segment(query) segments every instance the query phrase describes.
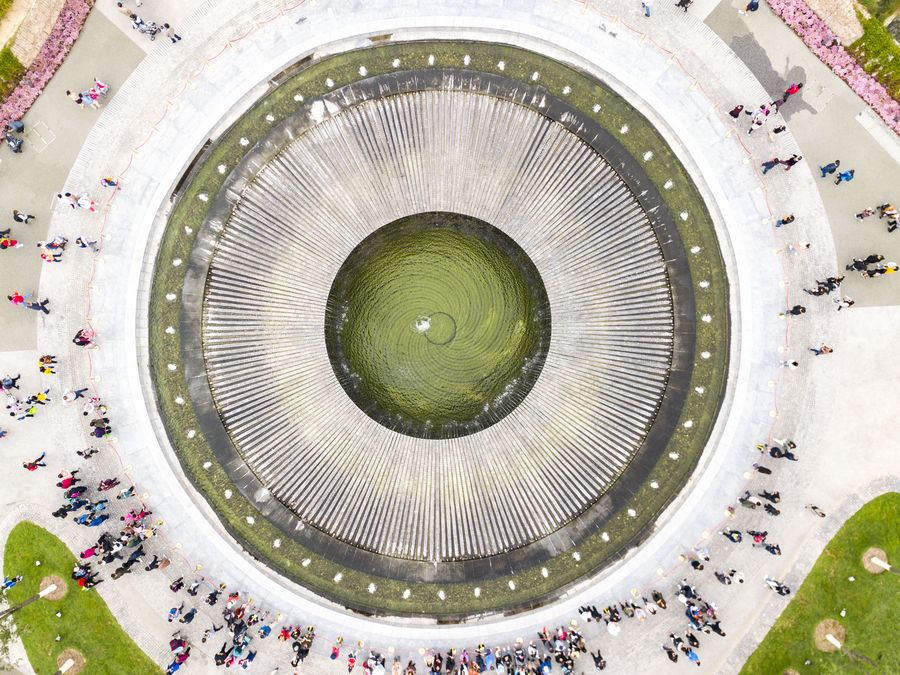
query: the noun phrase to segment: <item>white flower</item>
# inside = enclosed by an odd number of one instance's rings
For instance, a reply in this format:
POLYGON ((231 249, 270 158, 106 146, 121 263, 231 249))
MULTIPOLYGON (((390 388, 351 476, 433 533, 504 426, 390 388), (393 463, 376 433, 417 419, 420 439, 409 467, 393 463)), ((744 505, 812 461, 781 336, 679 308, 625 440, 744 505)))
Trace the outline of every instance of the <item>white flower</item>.
MULTIPOLYGON (((471 62, 471 58, 469 55, 465 55, 463 61, 464 65, 468 66, 471 62)), ((479 590, 480 593, 480 589, 476 589, 479 590)))
POLYGON ((710 358, 711 357, 711 353, 707 351, 703 351, 700 355, 702 359, 706 360, 710 358))
POLYGON ((342 572, 341 574, 340 572, 336 574, 333 579, 335 583, 340 583, 343 577, 342 576, 342 572))
POLYGON ((188 429, 190 430, 187 430, 186 435, 188 439, 193 439, 196 435, 196 431, 192 429, 188 429))
POLYGON ((249 140, 245 137, 241 137, 239 140, 239 144, 242 146, 246 146, 249 144, 249 140))
POLYGON ((538 71, 534 71, 536 72, 533 72, 531 77, 532 81, 536 81, 539 79, 540 75, 538 71))
POLYGON ((568 95, 570 94, 572 90, 570 86, 568 86, 568 85, 564 87, 562 91, 563 95, 568 95))
POLYGON ((643 156, 643 159, 646 163, 646 161, 650 161, 653 157, 653 152, 651 151, 646 151, 643 156))
POLYGON ((683 423, 683 427, 688 429, 693 427, 693 421, 691 420, 687 420, 683 423))
POLYGON ((628 133, 629 129, 628 125, 626 124, 620 128, 620 133, 624 134, 627 133, 628 133))
POLYGON ((172 264, 175 268, 176 267, 180 266, 183 262, 181 258, 177 258, 173 259, 172 264))
POLYGON ((377 587, 374 583, 370 583, 367 588, 367 589, 370 594, 374 594, 376 592, 377 588, 377 587))
POLYGON ((202 466, 206 470, 208 470, 212 465, 212 463, 208 461, 205 461, 202 466))
POLYGON ((403 591, 402 596, 403 599, 407 599, 411 596, 411 592, 408 588, 403 591))
POLYGON ((659 487, 659 483, 655 480, 650 482, 650 487, 653 489, 658 489, 659 487))
POLYGON ((251 525, 255 524, 255 518, 251 516, 247 516, 245 520, 246 520, 247 524, 251 525))
POLYGON ((399 67, 401 63, 399 58, 395 58, 392 63, 392 65, 394 68, 398 68, 399 67))
POLYGON ((711 283, 707 280, 701 280, 698 284, 700 288, 705 289, 709 287, 711 283))
POLYGON ((198 198, 200 201, 207 202, 209 198, 207 193, 201 193, 199 195, 198 193, 198 198))
POLYGON ((428 57, 428 65, 430 66, 434 65, 435 61, 435 56, 432 54, 431 53, 428 57))
POLYGON ((514 581, 510 580, 508 583, 508 585, 509 589, 513 591, 516 590, 516 585, 514 581))
POLYGON ((501 60, 497 64, 498 69, 502 71, 505 69, 505 62, 501 60))
POLYGON ((272 544, 274 548, 280 548, 282 542, 280 538, 276 538, 273 542, 273 544, 272 544))
POLYGON ((224 492, 224 497, 225 495, 226 499, 230 499, 231 498, 233 494, 232 490, 228 489, 227 488, 224 492))
POLYGON ((683 211, 679 214, 681 218, 684 221, 688 220, 689 215, 687 211, 683 211))
POLYGON ((627 514, 631 517, 636 517, 637 514, 635 510, 630 508, 627 510, 627 514))
POLYGON ((173 363, 168 363, 167 366, 168 370, 173 372, 177 370, 177 364, 173 363))
POLYGON ((165 297, 167 301, 174 301, 177 297, 178 296, 174 293, 167 293, 165 297))
POLYGON ((669 458, 673 460, 676 460, 680 457, 679 453, 675 452, 672 452, 668 453, 669 458))
POLYGON ((480 587, 476 587, 473 592, 474 592, 475 597, 480 597, 481 593, 481 591, 480 587))
POLYGON ((437 595, 441 601, 444 601, 446 598, 445 592, 443 590, 439 590, 437 595))
POLYGON ((219 164, 217 167, 218 172, 221 174, 225 174, 227 167, 225 164, 219 164))
POLYGON ((311 563, 311 559, 307 558, 305 558, 301 561, 301 565, 304 567, 308 567, 311 563))
POLYGON ((294 94, 293 100, 297 102, 301 102, 305 99, 304 98, 301 94, 296 94, 295 96, 294 94))
POLYGON ((712 316, 709 314, 703 314, 701 318, 702 321, 706 323, 710 323, 712 320, 712 316))
POLYGON ((670 179, 664 183, 663 187, 667 190, 672 188, 673 186, 673 181, 670 179))
POLYGON ((174 399, 174 400, 177 405, 184 405, 185 401, 184 397, 179 396, 174 399))
POLYGON ((592 109, 594 113, 598 113, 601 111, 601 107, 600 104, 594 104, 592 109))
MULTIPOLYGON (((367 74, 367 70, 364 66, 360 66, 358 70, 359 75, 365 77, 367 74)), ((371 591, 369 592, 373 592, 375 591, 371 591)))
POLYGON ((332 88, 334 86, 334 82, 331 78, 327 78, 325 82, 325 83, 328 88, 332 88))
POLYGON ((542 577, 547 578, 549 575, 549 571, 546 567, 542 567, 541 569, 541 573, 542 577))
POLYGON ((695 245, 690 248, 690 252, 694 254, 696 254, 700 252, 701 248, 700 246, 695 245))
POLYGON ((601 533, 601 537, 602 541, 607 542, 611 541, 610 540, 610 535, 606 532, 605 531, 601 533))

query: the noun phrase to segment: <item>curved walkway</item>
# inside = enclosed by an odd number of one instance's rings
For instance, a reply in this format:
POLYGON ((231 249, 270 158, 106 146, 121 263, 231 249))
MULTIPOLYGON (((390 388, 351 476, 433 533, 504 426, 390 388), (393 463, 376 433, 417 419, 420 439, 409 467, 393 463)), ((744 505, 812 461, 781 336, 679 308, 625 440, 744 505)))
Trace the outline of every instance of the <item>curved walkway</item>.
MULTIPOLYGON (((779 382, 777 364, 783 352, 792 358, 821 339, 862 346, 860 327, 878 327, 885 314, 846 319, 823 305, 788 332, 776 315, 810 278, 836 272, 827 223, 808 168, 800 164, 789 174, 774 173, 761 182, 755 170, 760 160, 797 151, 788 133, 780 135, 775 148, 757 134, 746 152, 723 112, 737 101, 768 98, 743 66, 704 25, 667 7, 646 21, 631 3, 615 3, 618 21, 578 5, 504 3, 498 7, 467 8, 468 16, 458 16, 458 7, 429 3, 412 19, 418 8, 370 5, 351 11, 331 2, 284 15, 247 13, 247 3, 215 2, 216 14, 200 21, 213 2, 199 9, 180 54, 155 50, 111 103, 91 135, 66 185, 74 191, 96 183, 99 173, 122 173, 127 183, 108 210, 105 231, 110 235, 95 270, 45 270, 41 287, 61 310, 42 322, 39 341, 44 352, 60 354, 86 378, 94 367, 96 388, 110 404, 117 421, 118 445, 128 472, 150 489, 149 502, 166 519, 168 534, 191 561, 202 561, 209 575, 250 590, 256 599, 299 620, 314 616, 326 641, 338 633, 410 651, 423 644, 474 643, 487 636, 501 644, 541 625, 568 622, 583 599, 604 604, 658 584, 665 586, 686 573, 674 555, 703 540, 717 565, 742 568, 749 579, 764 571, 796 584, 792 568, 807 547, 814 549, 822 531, 809 526, 801 505, 806 497, 828 510, 839 501, 824 491, 840 473, 840 495, 864 485, 891 459, 892 443, 873 444, 854 459, 855 472, 846 472, 845 447, 832 436, 837 395, 828 383, 838 379, 852 392, 863 392, 849 363, 839 370, 834 359, 802 359, 803 369, 779 382), (160 452, 147 414, 136 345, 146 337, 139 315, 145 240, 159 233, 150 206, 163 203, 186 162, 218 120, 283 63, 327 43, 359 44, 363 35, 393 32, 395 37, 435 36, 435 30, 458 37, 507 39, 595 69, 653 119, 722 210, 719 225, 734 254, 727 262, 740 288, 731 297, 736 320, 730 400, 688 494, 670 509, 666 527, 620 565, 574 591, 562 602, 528 614, 454 627, 433 627, 410 622, 375 622, 348 615, 280 582, 235 551, 204 504, 196 502, 168 451, 160 452), (744 472, 756 456, 752 446, 774 429, 775 433, 795 435, 804 462, 775 468, 786 502, 776 531, 786 555, 778 559, 710 537, 721 524, 723 511, 750 479, 744 472), (804 257, 776 254, 790 239, 772 229, 769 202, 778 211, 789 208, 808 215, 791 234, 792 240, 810 239, 816 244, 804 257), (100 333, 102 348, 88 357, 62 348, 87 317, 100 333), (650 38, 641 31, 675 24, 650 38), (81 284, 92 284, 93 296, 88 303, 81 284), (191 80, 200 59, 203 80, 191 80), (205 58, 227 54, 206 66, 205 58), (256 20, 271 17, 271 21, 257 28, 256 20), (228 48, 226 41, 245 36, 228 48)), ((781 601, 751 584, 714 593, 730 637, 711 644, 703 659, 718 672, 735 671, 737 637, 746 651, 773 621, 781 601)), ((606 638, 601 644, 610 663, 659 664, 658 644, 678 619, 673 616, 643 626, 636 640, 630 627, 614 645, 606 638)), ((129 579, 123 587, 151 607, 138 622, 124 616, 127 627, 163 638, 165 626, 145 617, 163 616, 168 598, 147 596, 129 579)), ((71 439, 80 437, 79 416, 50 408, 45 419, 53 424, 60 452, 72 452, 71 439)), ((57 213, 53 227, 67 234, 98 226, 84 213, 57 213)), ((27 496, 47 508, 55 497, 47 480, 27 496)), ((852 417, 841 422, 866 440, 873 435, 852 417)), ((702 587, 714 583, 707 571, 702 587)))

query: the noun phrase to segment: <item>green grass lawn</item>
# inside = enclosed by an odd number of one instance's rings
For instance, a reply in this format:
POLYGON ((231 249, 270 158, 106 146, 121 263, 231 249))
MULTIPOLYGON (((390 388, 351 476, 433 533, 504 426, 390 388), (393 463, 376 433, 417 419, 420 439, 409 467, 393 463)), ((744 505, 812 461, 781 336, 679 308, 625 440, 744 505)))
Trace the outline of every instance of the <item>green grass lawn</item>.
POLYGON ((93 675, 122 675, 160 674, 161 670, 151 661, 121 628, 100 596, 94 590, 82 591, 70 577, 77 560, 58 538, 31 522, 21 522, 11 531, 5 550, 3 565, 4 574, 11 576, 24 575, 24 580, 9 591, 10 604, 19 603, 35 594, 43 577, 53 574, 67 580, 68 594, 59 601, 40 600, 22 609, 14 615, 18 633, 22 639, 31 665, 38 675, 50 675, 57 670, 57 656, 67 648, 76 649, 85 656, 84 672, 93 675), (41 567, 34 566, 36 559, 41 561, 41 567), (59 619, 55 615, 57 610, 63 614, 59 619))
POLYGON ((7 15, 13 4, 15 0, 0 0, 0 21, 7 15))
POLYGON ((900 48, 879 18, 863 19, 860 14, 860 20, 864 30, 863 36, 849 46, 848 50, 857 60, 862 67, 885 87, 893 98, 900 100, 900 48))
POLYGON ((802 673, 900 673, 900 642, 897 638, 897 619, 900 615, 900 579, 891 573, 871 574, 862 567, 861 556, 870 547, 882 548, 893 565, 900 563, 900 493, 888 493, 869 502, 847 521, 824 550, 807 578, 769 633, 742 669, 742 675, 773 675, 792 668, 802 673), (845 647, 872 660, 876 667, 859 660, 851 661, 845 654, 818 652, 813 642, 813 631, 818 622, 829 618, 839 621, 846 630, 845 647), (846 609, 846 617, 840 617, 841 609, 846 609))
POLYGON ((24 67, 13 54, 10 48, 7 46, 0 49, 0 98, 4 97, 12 91, 18 83, 25 71, 24 67))

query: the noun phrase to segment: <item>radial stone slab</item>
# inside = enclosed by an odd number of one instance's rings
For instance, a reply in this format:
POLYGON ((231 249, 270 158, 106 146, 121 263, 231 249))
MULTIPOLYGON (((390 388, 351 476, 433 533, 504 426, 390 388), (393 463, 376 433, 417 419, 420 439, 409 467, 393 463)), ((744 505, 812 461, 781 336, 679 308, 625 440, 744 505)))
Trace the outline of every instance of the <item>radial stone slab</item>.
MULTIPOLYGON (((437 89, 383 96, 324 111, 320 101, 303 110, 282 144, 244 186, 218 240, 209 268, 203 312, 203 351, 213 399, 230 437, 250 471, 302 522, 342 542, 375 553, 417 561, 476 559, 517 549, 552 534, 591 507, 618 478, 642 444, 665 393, 673 352, 673 304, 661 248, 649 219, 624 181, 600 154, 563 125, 522 104, 483 92, 437 89), (375 415, 344 389, 354 377, 364 391, 370 384, 353 366, 335 376, 324 326, 336 317, 328 297, 348 257, 379 228, 412 215, 430 213, 461 214, 503 231, 535 266, 538 277, 512 275, 492 281, 527 305, 545 292, 553 329, 512 343, 503 357, 485 364, 484 378, 496 380, 472 399, 490 408, 504 382, 516 386, 514 369, 529 380, 502 416, 488 425, 475 414, 440 408, 440 386, 428 406, 451 433, 426 434, 428 413, 384 404, 375 415), (544 360, 543 369, 528 366, 534 360, 544 360), (523 281, 533 293, 515 291, 523 281)), ((465 290, 447 285, 446 305, 414 306, 415 290, 383 268, 374 288, 399 288, 400 305, 387 312, 403 325, 403 339, 414 339, 416 327, 443 339, 452 334, 439 312, 455 320, 458 340, 492 312, 460 325, 463 302, 449 297, 465 290)), ((374 350, 399 344, 364 331, 395 331, 373 320, 354 339, 374 350)), ((471 351, 438 366, 452 382, 473 368, 471 351)), ((394 369, 378 384, 389 390, 403 368, 397 353, 382 353, 394 369)), ((503 321, 533 321, 531 308, 522 307, 503 321)), ((509 326, 486 339, 510 340, 509 326)))

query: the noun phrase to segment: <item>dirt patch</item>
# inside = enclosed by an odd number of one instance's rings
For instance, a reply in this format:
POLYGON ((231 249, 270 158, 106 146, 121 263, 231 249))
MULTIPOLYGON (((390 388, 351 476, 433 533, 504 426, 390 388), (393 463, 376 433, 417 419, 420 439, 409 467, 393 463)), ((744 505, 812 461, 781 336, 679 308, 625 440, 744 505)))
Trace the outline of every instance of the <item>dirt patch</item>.
POLYGON ((862 559, 863 567, 869 572, 875 574, 880 574, 885 571, 881 566, 876 565, 871 562, 872 558, 876 557, 883 561, 887 562, 887 555, 885 551, 875 547, 871 547, 864 552, 862 559))
POLYGON ((56 584, 56 590, 49 594, 43 597, 47 600, 55 601, 64 598, 68 588, 66 582, 60 577, 56 575, 51 575, 43 578, 40 583, 39 590, 42 591, 52 584, 56 584))
POLYGON ((800 675, 799 671, 798 671, 794 669, 787 669, 783 671, 782 675, 800 675))
POLYGON ((824 652, 832 652, 837 651, 836 647, 825 638, 827 634, 833 635, 839 642, 843 644, 846 636, 846 632, 843 626, 837 621, 833 619, 826 619, 818 623, 814 631, 814 642, 817 649, 824 652))
POLYGON ((70 648, 66 648, 57 658, 57 664, 58 668, 62 668, 63 664, 70 659, 75 663, 70 669, 66 671, 66 675, 76 675, 84 669, 85 663, 85 659, 83 655, 80 651, 70 648))

